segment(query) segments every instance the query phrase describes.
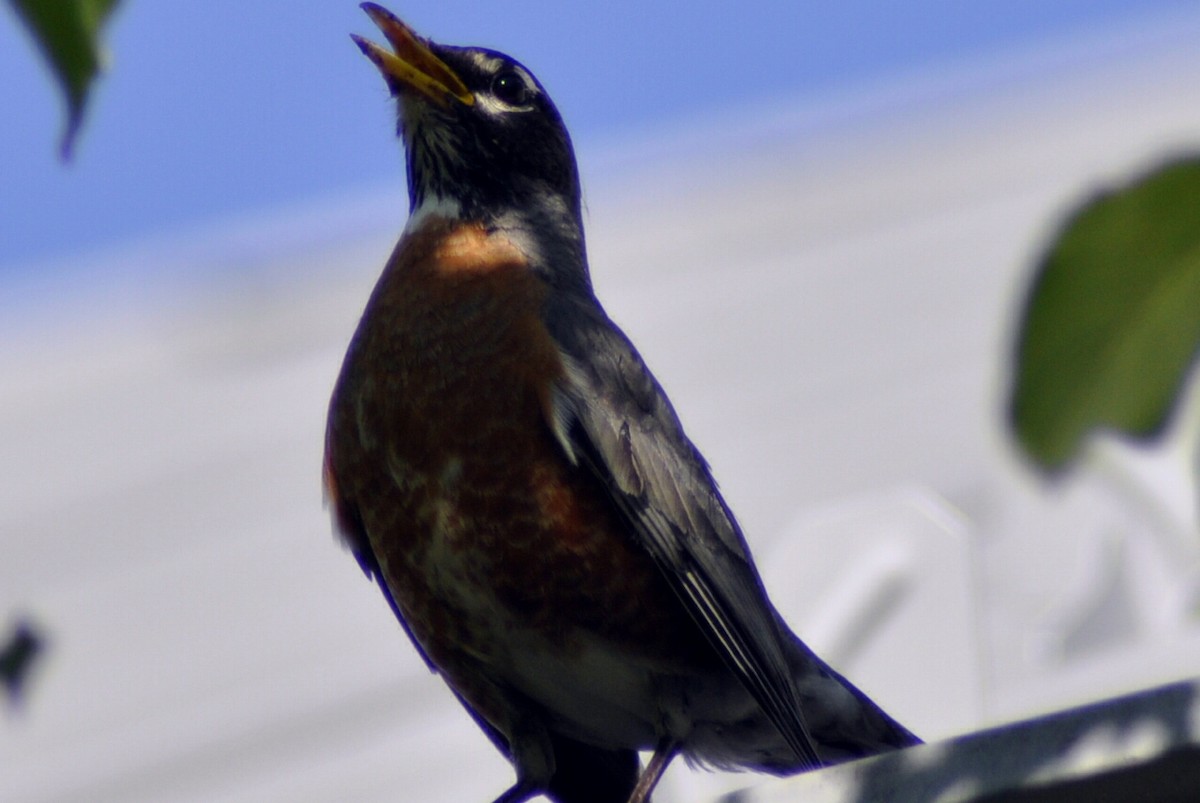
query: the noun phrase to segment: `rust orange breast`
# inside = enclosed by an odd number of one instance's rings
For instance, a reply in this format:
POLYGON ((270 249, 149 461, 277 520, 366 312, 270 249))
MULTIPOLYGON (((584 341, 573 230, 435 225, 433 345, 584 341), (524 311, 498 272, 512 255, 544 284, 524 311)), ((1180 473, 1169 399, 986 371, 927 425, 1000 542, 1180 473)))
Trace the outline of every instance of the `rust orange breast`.
POLYGON ((516 622, 569 651, 575 634, 586 632, 644 651, 678 658, 695 652, 696 633, 646 553, 633 543, 597 480, 568 462, 549 425, 551 392, 563 372, 562 357, 539 317, 546 290, 517 245, 476 225, 434 221, 401 241, 373 294, 347 357, 331 409, 327 462, 331 493, 357 511, 395 598, 412 631, 436 664, 453 663, 459 650, 478 661, 499 651, 516 622))

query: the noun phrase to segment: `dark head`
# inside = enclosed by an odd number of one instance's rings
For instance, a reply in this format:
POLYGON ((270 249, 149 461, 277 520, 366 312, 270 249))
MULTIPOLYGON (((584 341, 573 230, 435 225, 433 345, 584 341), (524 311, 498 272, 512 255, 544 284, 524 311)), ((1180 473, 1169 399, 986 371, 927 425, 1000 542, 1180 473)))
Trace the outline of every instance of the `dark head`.
POLYGON ((559 113, 539 82, 522 64, 503 54, 487 49, 443 46, 418 37, 407 25, 378 5, 364 2, 363 7, 391 44, 392 51, 355 35, 353 40, 381 71, 398 103, 399 132, 406 148, 411 213, 433 209, 500 226, 515 217, 533 218, 520 222, 540 231, 558 231, 578 238, 579 253, 582 257, 579 180, 571 142, 559 113))

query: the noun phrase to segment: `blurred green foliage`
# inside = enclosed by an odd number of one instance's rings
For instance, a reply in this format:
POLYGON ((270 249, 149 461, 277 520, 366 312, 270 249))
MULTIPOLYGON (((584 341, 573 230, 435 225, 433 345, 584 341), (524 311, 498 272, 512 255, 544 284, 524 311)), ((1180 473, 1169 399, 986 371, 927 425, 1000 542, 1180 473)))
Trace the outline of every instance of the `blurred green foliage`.
POLYGON ((1200 158, 1171 160, 1126 187, 1091 200, 1071 217, 1039 265, 1020 325, 1010 415, 1017 440, 1038 465, 1051 470, 1067 466, 1091 431, 1109 429, 1140 438, 1161 432, 1183 390, 1200 341, 1200 158))
POLYGON ((10 5, 26 26, 48 62, 62 90, 66 104, 66 119, 60 145, 62 158, 69 159, 85 113, 90 88, 103 66, 104 56, 100 35, 104 25, 117 5, 117 0, 9 0, 10 5))

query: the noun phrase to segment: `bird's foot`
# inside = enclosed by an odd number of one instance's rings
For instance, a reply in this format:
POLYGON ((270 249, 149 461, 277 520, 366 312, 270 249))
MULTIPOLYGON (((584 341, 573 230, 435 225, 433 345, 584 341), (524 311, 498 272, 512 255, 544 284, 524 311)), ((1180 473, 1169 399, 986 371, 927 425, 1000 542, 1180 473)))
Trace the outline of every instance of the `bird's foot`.
POLYGON ((524 803, 541 792, 530 782, 519 780, 515 784, 497 798, 493 803, 524 803))
POLYGON ((651 794, 677 751, 677 745, 673 742, 664 739, 656 749, 646 767, 640 775, 627 803, 649 803, 651 794))

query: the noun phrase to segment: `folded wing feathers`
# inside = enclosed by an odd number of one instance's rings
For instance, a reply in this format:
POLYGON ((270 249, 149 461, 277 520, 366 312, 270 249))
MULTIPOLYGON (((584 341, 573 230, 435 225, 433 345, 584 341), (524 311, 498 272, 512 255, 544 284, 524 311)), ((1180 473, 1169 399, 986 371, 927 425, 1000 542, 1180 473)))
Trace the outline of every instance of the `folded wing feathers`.
POLYGON ((670 404, 627 340, 611 324, 566 332, 559 340, 566 371, 554 394, 552 427, 567 456, 600 478, 621 513, 708 636, 799 757, 808 766, 822 764, 801 712, 798 695, 770 608, 756 578, 741 535, 716 490, 706 464, 685 436, 670 404), (599 356, 587 363, 570 355, 570 340, 599 356))

